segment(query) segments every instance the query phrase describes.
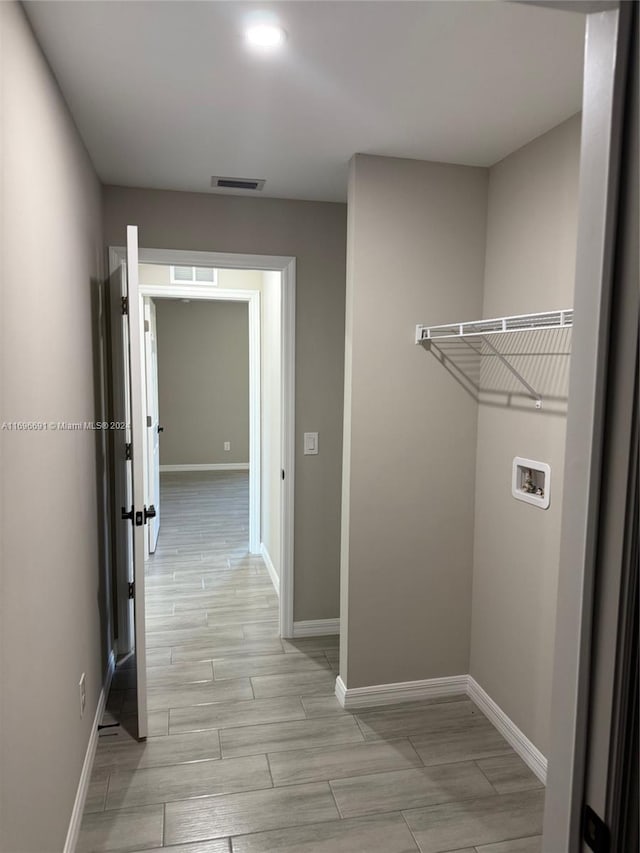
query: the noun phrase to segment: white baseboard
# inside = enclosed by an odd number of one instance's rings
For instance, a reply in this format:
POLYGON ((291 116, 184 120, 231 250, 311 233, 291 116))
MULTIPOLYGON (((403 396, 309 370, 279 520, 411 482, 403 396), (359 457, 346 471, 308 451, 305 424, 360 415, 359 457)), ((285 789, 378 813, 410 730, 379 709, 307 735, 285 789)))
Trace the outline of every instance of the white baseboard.
POLYGON ((159 465, 159 472, 186 472, 209 471, 249 471, 249 463, 204 463, 202 464, 179 464, 159 465))
POLYGON ((298 638, 320 636, 336 635, 340 633, 340 620, 338 619, 309 620, 305 621, 294 622, 293 627, 293 637, 298 638))
POLYGON ((280 581, 279 576, 268 551, 264 543, 261 543, 260 548, 260 553, 263 559, 277 595, 280 596, 280 581))
POLYGON ((341 706, 347 709, 380 706, 457 695, 465 695, 467 691, 467 675, 368 686, 356 688, 346 688, 340 676, 337 677, 335 694, 341 706))
POLYGON ((101 722, 104 712, 115 667, 115 656, 113 650, 109 657, 107 671, 104 684, 101 691, 86 752, 66 838, 63 853, 74 853, 77 843, 93 766, 98 739, 98 727, 101 722))
POLYGON ((474 679, 469 675, 467 692, 469 697, 478 707, 507 741, 542 783, 546 785, 547 767, 547 759, 474 679))
POLYGON ((430 679, 418 681, 377 685, 348 689, 339 675, 336 680, 335 694, 341 706, 347 709, 371 707, 457 695, 466 694, 494 726, 542 783, 546 785, 547 767, 547 759, 475 680, 469 674, 451 677, 430 679))

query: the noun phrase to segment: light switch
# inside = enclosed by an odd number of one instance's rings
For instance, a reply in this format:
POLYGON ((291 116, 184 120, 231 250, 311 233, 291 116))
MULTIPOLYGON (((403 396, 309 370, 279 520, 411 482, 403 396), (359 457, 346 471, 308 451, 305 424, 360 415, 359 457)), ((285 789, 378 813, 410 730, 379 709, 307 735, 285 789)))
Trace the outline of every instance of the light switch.
POLYGON ((304 435, 304 455, 318 455, 318 432, 305 432, 304 435))

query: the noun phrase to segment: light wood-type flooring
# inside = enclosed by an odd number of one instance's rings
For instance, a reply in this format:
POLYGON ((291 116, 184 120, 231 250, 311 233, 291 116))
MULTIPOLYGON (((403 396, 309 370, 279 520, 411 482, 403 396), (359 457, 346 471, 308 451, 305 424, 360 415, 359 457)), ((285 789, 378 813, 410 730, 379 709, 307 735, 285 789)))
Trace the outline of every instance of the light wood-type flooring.
POLYGON ((248 478, 243 472, 162 475, 161 531, 156 554, 148 561, 146 587, 149 736, 145 743, 135 740, 134 668, 130 659, 116 670, 104 722, 120 724, 101 731, 79 840, 78 853, 167 849, 167 853, 441 853, 540 853, 544 789, 481 712, 465 697, 351 712, 341 709, 333 694, 338 658, 337 636, 282 641, 278 636, 277 599, 261 558, 248 554, 248 478))

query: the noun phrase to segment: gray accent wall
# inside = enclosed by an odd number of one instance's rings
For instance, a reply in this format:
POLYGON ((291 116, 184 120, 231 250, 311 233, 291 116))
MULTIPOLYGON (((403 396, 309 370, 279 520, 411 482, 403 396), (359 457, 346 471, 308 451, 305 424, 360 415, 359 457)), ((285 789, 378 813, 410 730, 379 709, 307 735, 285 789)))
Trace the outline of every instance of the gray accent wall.
POLYGON ((415 324, 477 319, 482 309, 488 173, 483 169, 357 154, 351 162, 349 198, 343 510, 341 644, 340 673, 348 688, 468 673, 469 669, 477 403, 430 354, 414 343, 415 324))
MULTIPOLYGON (((106 516, 104 432, 50 429, 0 432, 2 468, 0 631, 0 850, 41 853, 63 849, 111 645, 111 629, 106 613, 108 590, 104 533, 106 516), (78 681, 86 673, 86 709, 81 719, 78 681)), ((104 419, 103 389, 98 378, 104 347, 98 329, 102 311, 100 285, 103 275, 100 186, 63 99, 19 3, 0 2, 1 149, 3 182, 1 200, 2 340, 2 422, 89 422, 104 419)))
POLYGON ((122 246, 127 224, 138 224, 141 247, 296 256, 297 262, 296 325, 296 377, 294 615, 296 621, 338 617, 339 606, 340 516, 341 490, 346 234, 346 208, 345 204, 236 197, 207 193, 190 193, 114 187, 104 187, 105 244, 122 246), (320 455, 303 456, 303 431, 320 432, 320 455))
MULTIPOLYGON (((510 405, 483 405, 479 406, 476 476, 473 594, 470 674, 545 756, 549 745, 549 723, 559 559, 566 420, 561 404, 568 396, 568 357, 543 354, 566 349, 566 333, 541 336, 533 333, 525 347, 536 356, 520 360, 519 365, 542 386, 543 408, 536 411, 532 401, 522 397, 510 405), (514 499, 511 494, 511 472, 514 455, 549 463, 551 467, 551 502, 547 511, 514 499), (558 397, 558 401, 545 400, 545 392, 558 397)), ((493 166, 489 173, 486 264, 483 317, 492 317, 573 307, 577 229, 580 116, 575 116, 493 166)), ((523 346, 519 335, 514 336, 516 346, 523 346)))
POLYGON ((247 302, 207 301, 194 300, 186 303, 179 299, 156 298, 159 417, 164 430, 160 437, 160 465, 249 463, 249 352, 248 307, 247 302), (231 451, 224 451, 224 441, 230 441, 231 451))

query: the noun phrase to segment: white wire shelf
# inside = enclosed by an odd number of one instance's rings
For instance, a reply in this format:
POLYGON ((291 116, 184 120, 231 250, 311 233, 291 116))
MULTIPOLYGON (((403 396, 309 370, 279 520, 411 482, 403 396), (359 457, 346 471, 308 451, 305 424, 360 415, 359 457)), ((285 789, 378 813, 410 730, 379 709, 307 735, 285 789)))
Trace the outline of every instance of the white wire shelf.
POLYGON ((522 332, 538 330, 550 330, 571 327, 573 323, 573 310, 568 308, 563 310, 533 314, 518 315, 477 321, 433 326, 417 325, 416 330, 416 345, 427 341, 491 335, 513 332, 522 332))
POLYGON ((432 326, 416 325, 415 343, 423 345, 427 349, 441 341, 461 340, 479 355, 489 355, 498 359, 526 390, 527 394, 535 401, 535 407, 539 409, 542 405, 541 394, 525 379, 520 371, 510 362, 508 354, 502 353, 488 340, 491 336, 517 332, 550 331, 570 328, 573 324, 573 309, 565 309, 557 311, 520 315, 476 321, 432 326), (472 338, 482 340, 482 353, 473 347, 472 338))

